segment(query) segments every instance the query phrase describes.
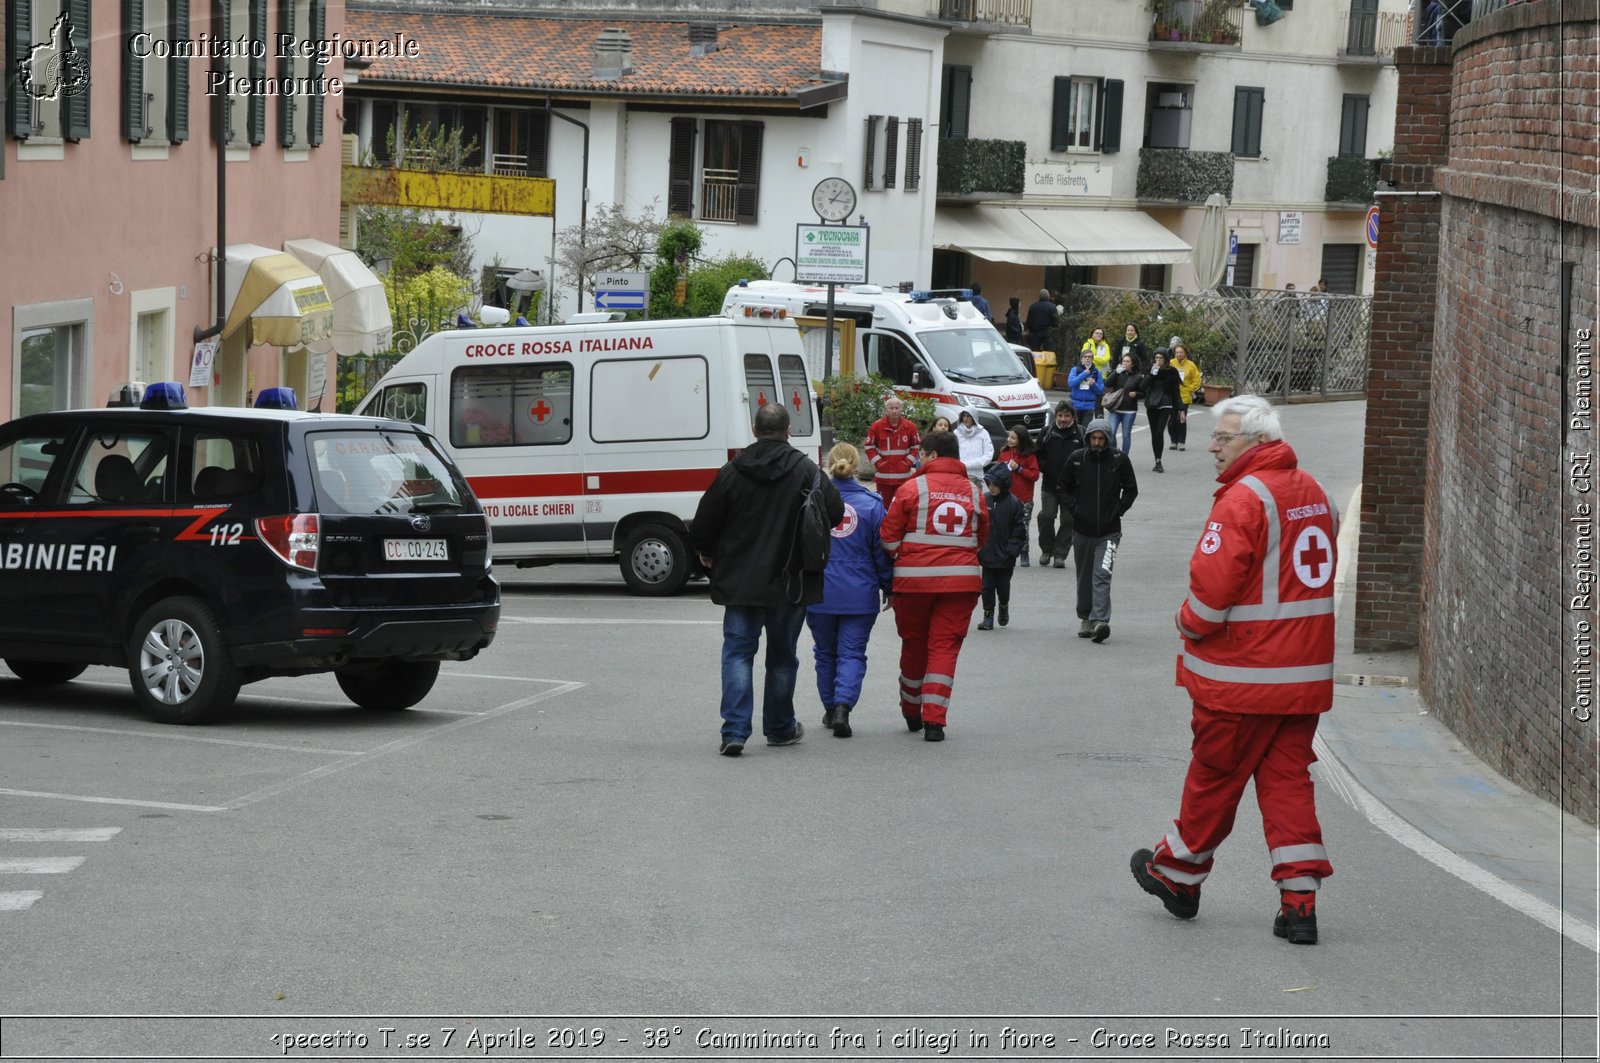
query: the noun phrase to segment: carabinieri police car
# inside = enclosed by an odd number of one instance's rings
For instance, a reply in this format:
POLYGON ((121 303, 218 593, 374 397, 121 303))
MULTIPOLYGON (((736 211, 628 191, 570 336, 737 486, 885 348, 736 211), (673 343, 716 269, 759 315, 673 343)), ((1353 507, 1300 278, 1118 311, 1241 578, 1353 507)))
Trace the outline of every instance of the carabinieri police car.
POLYGON ((187 408, 180 384, 124 389, 112 408, 33 414, 0 426, 0 659, 28 684, 67 683, 92 664, 126 666, 137 699, 156 720, 201 723, 230 708, 241 685, 270 676, 332 672, 348 698, 368 709, 401 710, 419 703, 432 688, 442 661, 470 659, 493 641, 499 617, 499 588, 490 571, 491 532, 465 479, 432 434, 414 424, 379 418, 297 412, 290 389, 264 391, 255 408, 187 408))

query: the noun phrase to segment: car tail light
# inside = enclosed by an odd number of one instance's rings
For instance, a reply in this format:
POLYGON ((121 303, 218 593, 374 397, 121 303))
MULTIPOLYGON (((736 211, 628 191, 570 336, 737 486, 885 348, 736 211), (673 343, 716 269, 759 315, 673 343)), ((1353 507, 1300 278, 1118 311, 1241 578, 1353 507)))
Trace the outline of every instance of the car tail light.
POLYGON ((261 541, 286 564, 293 568, 309 571, 316 571, 320 547, 320 522, 318 514, 310 513, 257 518, 255 522, 256 531, 261 541))

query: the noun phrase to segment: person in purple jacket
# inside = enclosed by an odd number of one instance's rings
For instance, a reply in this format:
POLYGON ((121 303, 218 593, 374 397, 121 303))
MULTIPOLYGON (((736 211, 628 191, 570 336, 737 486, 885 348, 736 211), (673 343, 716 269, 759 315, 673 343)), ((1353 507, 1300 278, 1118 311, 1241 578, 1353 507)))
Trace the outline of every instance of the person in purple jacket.
POLYGON ((845 516, 832 531, 833 545, 824 574, 824 594, 821 602, 808 606, 806 619, 813 636, 818 689, 824 709, 823 726, 832 729, 835 737, 848 738, 853 733, 848 718, 860 695, 866 671, 866 649, 881 606, 892 586, 893 563, 880 547, 879 529, 886 512, 880 495, 855 481, 861 460, 860 452, 849 443, 838 443, 829 452, 825 466, 844 502, 845 516))

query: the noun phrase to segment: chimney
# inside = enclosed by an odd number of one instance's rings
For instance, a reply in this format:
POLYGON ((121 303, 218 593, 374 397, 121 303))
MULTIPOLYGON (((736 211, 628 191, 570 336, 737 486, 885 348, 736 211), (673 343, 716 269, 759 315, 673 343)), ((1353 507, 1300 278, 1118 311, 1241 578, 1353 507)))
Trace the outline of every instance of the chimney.
POLYGON ((713 22, 689 22, 687 28, 691 56, 702 56, 718 50, 718 25, 713 22))
POLYGON ((594 79, 599 80, 613 80, 633 72, 631 53, 631 37, 625 28, 605 28, 595 42, 594 79))

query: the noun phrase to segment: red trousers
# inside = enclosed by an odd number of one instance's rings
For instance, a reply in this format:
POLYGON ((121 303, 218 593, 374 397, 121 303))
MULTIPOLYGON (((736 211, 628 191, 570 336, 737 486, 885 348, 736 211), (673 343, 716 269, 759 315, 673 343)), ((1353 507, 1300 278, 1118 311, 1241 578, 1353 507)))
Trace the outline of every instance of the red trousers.
POLYGON ((1194 704, 1192 724, 1193 738, 1191 761, 1174 829, 1156 846, 1154 862, 1174 883, 1198 886, 1212 870, 1214 850, 1229 836, 1246 783, 1253 778, 1272 864, 1271 877, 1285 890, 1312 891, 1333 871, 1322 842, 1309 767, 1316 759, 1312 746, 1319 715, 1268 715, 1219 712, 1194 704))
POLYGON ((875 478, 874 485, 882 500, 886 509, 893 500, 899 488, 909 481, 905 480, 885 480, 881 476, 875 478))
POLYGON ((980 592, 973 592, 895 593, 893 599, 897 630, 902 640, 900 664, 900 697, 902 714, 909 720, 921 719, 925 724, 945 725, 958 658, 980 592))

